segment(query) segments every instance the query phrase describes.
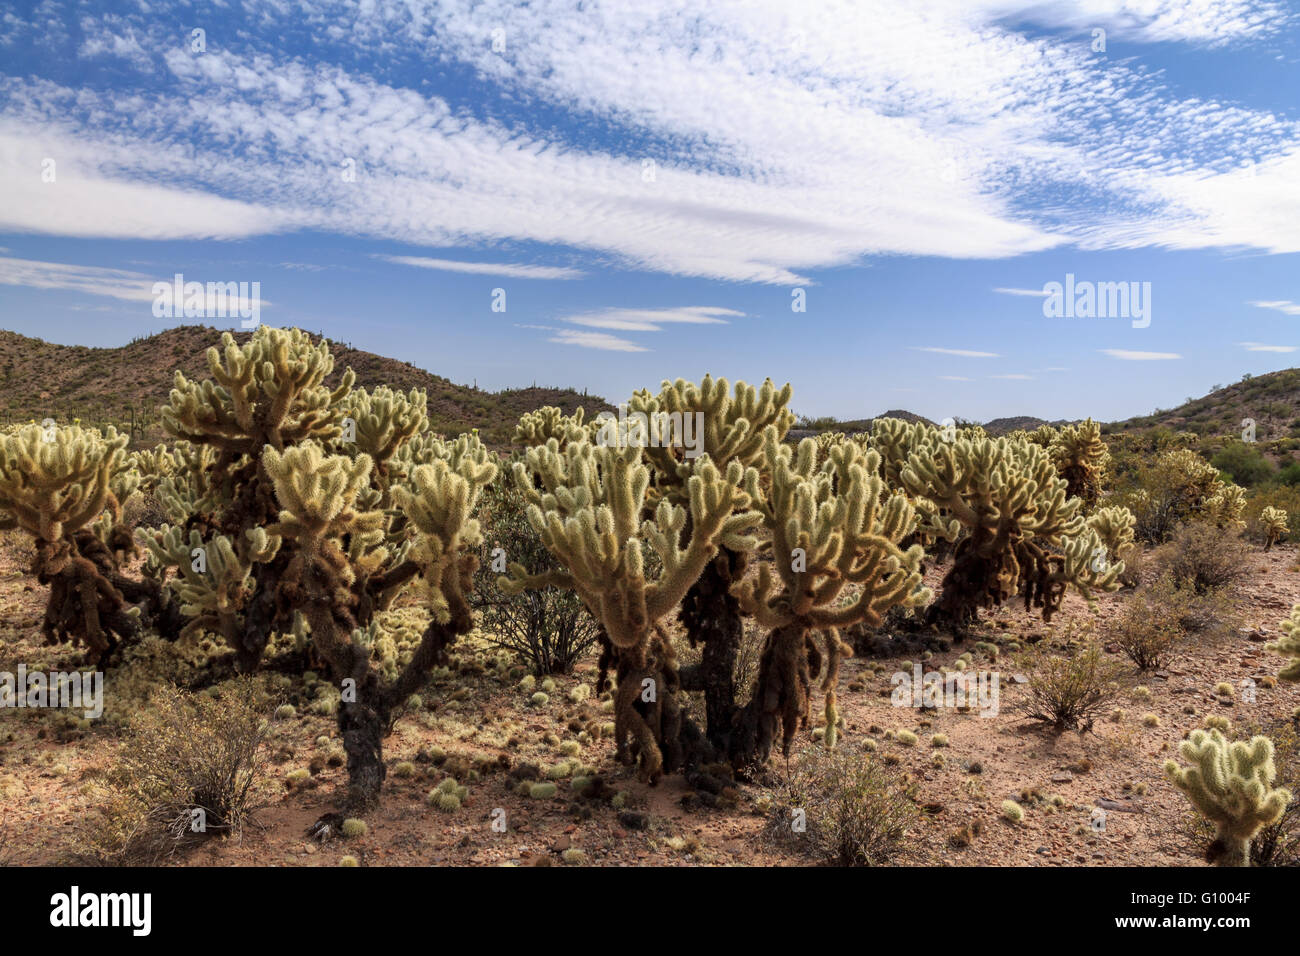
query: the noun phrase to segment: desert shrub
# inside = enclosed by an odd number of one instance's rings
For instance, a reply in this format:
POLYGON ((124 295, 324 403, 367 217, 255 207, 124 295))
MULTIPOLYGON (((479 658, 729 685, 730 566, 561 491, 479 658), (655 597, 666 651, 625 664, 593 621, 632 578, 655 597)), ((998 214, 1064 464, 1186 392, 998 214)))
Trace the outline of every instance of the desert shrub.
POLYGON ((809 853, 829 864, 852 866, 881 866, 891 861, 920 814, 913 801, 914 786, 905 780, 902 773, 868 756, 851 755, 845 752, 808 748, 800 756, 774 802, 767 833, 775 840, 800 843, 809 853), (794 829, 795 810, 803 810, 804 832, 794 829))
POLYGON ((1164 578, 1154 584, 1138 591, 1125 603, 1116 622, 1111 640, 1141 671, 1151 670, 1159 667, 1164 663, 1175 644, 1186 633, 1182 623, 1183 611, 1183 593, 1174 587, 1168 578, 1164 578))
POLYGON ((1089 730, 1099 713, 1113 702, 1119 691, 1117 682, 1123 666, 1106 656, 1099 644, 1090 640, 1082 649, 1069 656, 1047 651, 1040 652, 1027 684, 1027 698, 1020 706, 1027 717, 1048 723, 1061 730, 1072 729, 1089 730))
POLYGON ((157 862, 214 833, 238 833, 251 814, 256 785, 265 766, 264 742, 269 709, 261 704, 252 682, 246 679, 228 686, 220 696, 187 693, 169 685, 159 689, 152 702, 129 723, 116 765, 106 779, 108 793, 97 818, 90 822, 81 841, 87 856, 101 863, 157 862))
POLYGON ((515 486, 508 468, 502 468, 494 482, 484 492, 481 522, 484 528, 485 552, 475 576, 473 605, 481 611, 480 626, 486 640, 509 651, 537 674, 570 673, 575 662, 595 646, 598 626, 574 592, 554 587, 541 588, 511 595, 502 591, 496 581, 503 571, 500 560, 493 561, 494 549, 501 548, 507 561, 521 563, 532 575, 557 570, 560 566, 543 545, 527 518, 527 501, 515 486))
POLYGON ((1246 573, 1246 550, 1239 536, 1225 532, 1206 523, 1194 522, 1178 530, 1170 542, 1163 547, 1159 556, 1160 563, 1177 588, 1189 588, 1198 594, 1205 594, 1234 583, 1246 573))
POLYGON ((1220 471, 1229 475, 1234 482, 1244 487, 1250 487, 1265 481, 1275 473, 1275 466, 1258 448, 1241 441, 1232 441, 1212 457, 1211 464, 1220 471))

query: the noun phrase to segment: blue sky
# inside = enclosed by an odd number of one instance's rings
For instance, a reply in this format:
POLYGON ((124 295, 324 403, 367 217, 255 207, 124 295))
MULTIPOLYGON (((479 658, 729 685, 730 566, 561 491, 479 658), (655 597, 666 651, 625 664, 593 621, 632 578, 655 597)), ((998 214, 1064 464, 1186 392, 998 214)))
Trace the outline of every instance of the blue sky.
POLYGON ((59 342, 114 346, 184 320, 153 316, 154 281, 259 282, 264 323, 304 327, 487 389, 535 383, 584 387, 616 401, 667 376, 791 380, 799 413, 855 418, 903 407, 933 417, 1125 417, 1172 405, 1243 376, 1292 365, 1300 335, 1300 9, 1270 0, 913 0, 909 2, 449 2, 46 3, 0 13, 0 327, 59 342), (1133 283, 1150 290, 1149 323, 1126 316, 1045 317, 1043 289, 1070 273, 1080 282, 1133 283))

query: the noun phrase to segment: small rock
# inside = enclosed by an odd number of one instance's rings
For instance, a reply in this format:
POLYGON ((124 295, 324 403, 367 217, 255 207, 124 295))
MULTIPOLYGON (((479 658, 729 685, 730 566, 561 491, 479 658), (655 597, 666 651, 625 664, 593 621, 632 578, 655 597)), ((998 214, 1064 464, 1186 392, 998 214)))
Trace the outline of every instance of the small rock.
POLYGON ((1062 772, 1051 775, 1050 782, 1055 783, 1067 783, 1072 782, 1074 778, 1072 774, 1068 772, 1062 772))

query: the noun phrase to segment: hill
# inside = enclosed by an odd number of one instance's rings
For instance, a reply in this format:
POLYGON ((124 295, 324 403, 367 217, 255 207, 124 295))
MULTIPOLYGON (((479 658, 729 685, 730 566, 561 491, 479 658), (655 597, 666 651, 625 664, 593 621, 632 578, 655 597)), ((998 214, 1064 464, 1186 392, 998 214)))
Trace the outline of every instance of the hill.
MULTIPOLYGON (((60 345, 0 329, 0 422, 6 424, 49 417, 61 421, 78 418, 89 423, 109 423, 132 430, 134 444, 150 444, 164 438, 157 407, 166 401, 177 368, 190 377, 207 377, 206 350, 220 341, 220 330, 204 326, 178 326, 113 349, 60 345)), ((432 429, 452 435, 476 427, 488 442, 499 445, 507 443, 519 415, 544 405, 556 405, 570 413, 582 405, 590 416, 612 407, 604 399, 569 389, 533 387, 492 392, 462 385, 407 363, 331 341, 336 366, 330 381, 335 384, 346 368, 352 368, 360 387, 385 385, 405 391, 414 388, 426 389, 432 429)), ((244 340, 251 332, 236 332, 236 340, 244 340)))
POLYGON ((1201 436, 1239 434, 1243 428, 1243 420, 1254 420, 1256 440, 1261 442, 1300 437, 1300 369, 1291 368, 1256 376, 1246 375, 1238 383, 1224 387, 1216 386, 1205 396, 1187 401, 1171 410, 1158 409, 1150 415, 1131 418, 1105 426, 1103 430, 1108 435, 1162 427, 1177 431, 1189 431, 1201 436))

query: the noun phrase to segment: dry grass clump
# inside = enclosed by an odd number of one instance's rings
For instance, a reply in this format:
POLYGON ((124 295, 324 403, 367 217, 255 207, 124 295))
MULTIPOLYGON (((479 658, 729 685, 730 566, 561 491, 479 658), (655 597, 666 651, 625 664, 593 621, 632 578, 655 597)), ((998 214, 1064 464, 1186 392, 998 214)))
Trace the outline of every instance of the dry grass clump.
POLYGON ((156 863, 213 834, 238 834, 252 812, 255 787, 265 766, 267 713, 249 679, 228 685, 220 696, 187 693, 169 685, 158 690, 150 706, 131 720, 115 766, 108 776, 100 813, 86 823, 79 840, 82 854, 103 864, 156 863))
POLYGON ((849 866, 871 866, 888 864, 897 854, 904 839, 920 815, 913 799, 914 787, 901 773, 870 757, 812 747, 802 753, 775 798, 767 832, 768 836, 787 845, 801 846, 807 853, 829 864, 849 866))

